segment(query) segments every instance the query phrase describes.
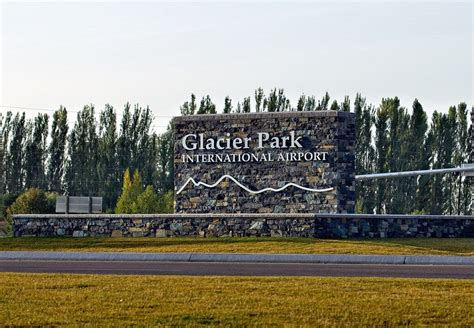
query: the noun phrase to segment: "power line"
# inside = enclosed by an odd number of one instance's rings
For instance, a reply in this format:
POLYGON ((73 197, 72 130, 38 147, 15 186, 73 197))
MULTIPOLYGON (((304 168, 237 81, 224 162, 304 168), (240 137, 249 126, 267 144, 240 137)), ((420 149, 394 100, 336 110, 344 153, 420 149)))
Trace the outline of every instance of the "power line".
MULTIPOLYGON (((0 105, 0 108, 27 110, 43 111, 54 112, 58 110, 47 108, 28 107, 20 106, 19 106, 0 105)), ((153 114, 153 117, 160 118, 171 118, 175 116, 171 115, 157 115, 153 114)), ((69 112, 74 113, 78 113, 81 111, 79 110, 71 110, 66 108, 68 107, 65 107, 68 113, 69 112)), ((124 114, 118 113, 115 115, 121 116, 124 114)))
MULTIPOLYGON (((5 108, 17 109, 30 110, 47 111, 56 111, 52 109, 38 108, 28 107, 16 106, 0 105, 0 107, 5 108)), ((75 111, 70 111, 73 112, 75 111)))

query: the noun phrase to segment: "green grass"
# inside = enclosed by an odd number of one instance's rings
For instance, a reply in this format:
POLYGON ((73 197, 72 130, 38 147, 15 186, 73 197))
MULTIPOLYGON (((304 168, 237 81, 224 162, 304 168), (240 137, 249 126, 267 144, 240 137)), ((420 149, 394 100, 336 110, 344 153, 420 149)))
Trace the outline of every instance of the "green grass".
POLYGON ((0 273, 0 325, 5 326, 57 326, 61 325, 80 326, 125 326, 134 325, 145 326, 170 325, 209 326, 287 325, 294 326, 384 326, 431 325, 474 326, 474 284, 468 280, 374 278, 266 277, 235 277, 143 276, 0 273))
POLYGON ((383 239, 366 239, 332 240, 304 238, 200 238, 189 237, 171 238, 119 238, 97 237, 76 238, 66 237, 24 237, 20 238, 0 238, 0 251, 18 250, 39 251, 94 251, 133 252, 218 252, 241 253, 293 253, 322 254, 388 254, 411 255, 455 255, 474 256, 474 238, 459 238, 451 239, 429 238, 383 239))

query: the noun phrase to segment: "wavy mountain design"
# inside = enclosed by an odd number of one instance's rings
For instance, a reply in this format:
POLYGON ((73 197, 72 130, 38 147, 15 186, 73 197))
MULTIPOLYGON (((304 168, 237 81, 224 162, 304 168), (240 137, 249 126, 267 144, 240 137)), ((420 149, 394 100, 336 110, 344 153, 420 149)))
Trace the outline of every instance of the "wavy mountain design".
POLYGON ((213 188, 217 186, 222 180, 227 179, 231 180, 240 187, 246 191, 253 194, 259 194, 268 191, 279 192, 291 186, 298 188, 302 190, 313 192, 326 192, 330 191, 334 189, 333 187, 320 189, 316 189, 312 188, 304 187, 294 183, 288 183, 283 186, 279 188, 273 188, 269 187, 258 190, 252 190, 247 187, 230 175, 222 175, 216 182, 212 184, 208 184, 200 181, 198 183, 194 178, 190 177, 182 186, 182 187, 178 189, 177 194, 181 193, 188 184, 191 183, 196 187, 200 186, 204 186, 208 188, 213 188))

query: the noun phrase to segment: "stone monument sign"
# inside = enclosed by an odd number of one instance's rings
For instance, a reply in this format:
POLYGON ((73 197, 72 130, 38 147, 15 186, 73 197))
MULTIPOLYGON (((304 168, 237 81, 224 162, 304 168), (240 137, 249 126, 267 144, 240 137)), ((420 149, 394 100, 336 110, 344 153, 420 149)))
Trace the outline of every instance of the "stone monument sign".
POLYGON ((353 113, 334 111, 318 111, 312 112, 252 113, 182 116, 173 119, 174 141, 175 213, 350 213, 354 211, 355 195, 354 151, 355 141, 355 117, 353 113))

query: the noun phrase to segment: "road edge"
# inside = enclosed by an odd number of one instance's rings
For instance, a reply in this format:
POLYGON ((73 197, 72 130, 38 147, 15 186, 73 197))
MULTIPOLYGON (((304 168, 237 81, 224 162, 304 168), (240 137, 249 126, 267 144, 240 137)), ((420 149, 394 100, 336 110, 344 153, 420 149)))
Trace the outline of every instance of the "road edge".
POLYGON ((64 252, 0 251, 0 260, 35 261, 41 260, 44 261, 144 261, 167 262, 205 262, 250 263, 320 263, 343 264, 388 264, 411 265, 474 265, 474 256, 445 256, 429 255, 425 256, 405 255, 365 255, 343 254, 276 254, 242 253, 150 253, 128 252, 64 252))

